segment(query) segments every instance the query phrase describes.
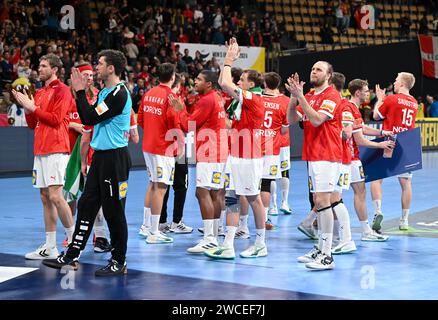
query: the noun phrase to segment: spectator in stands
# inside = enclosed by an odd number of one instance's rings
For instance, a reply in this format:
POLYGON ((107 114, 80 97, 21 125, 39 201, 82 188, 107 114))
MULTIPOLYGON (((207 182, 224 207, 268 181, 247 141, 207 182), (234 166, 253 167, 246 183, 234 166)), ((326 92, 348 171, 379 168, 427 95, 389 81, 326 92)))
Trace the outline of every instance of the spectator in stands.
POLYGON ((412 23, 410 19, 408 14, 405 14, 404 16, 399 19, 399 27, 400 37, 403 38, 409 38, 410 28, 412 23))
POLYGON ((333 1, 326 1, 324 7, 324 15, 323 20, 324 18, 324 24, 326 24, 330 26, 330 27, 334 25, 334 16, 333 9, 334 5, 333 1))
POLYGON ((423 118, 425 117, 425 105, 421 96, 419 96, 418 98, 417 96, 418 107, 417 112, 416 119, 423 118))
POLYGON ((433 101, 433 97, 431 95, 427 94, 426 97, 424 104, 425 104, 425 115, 426 117, 430 117, 430 106, 432 105, 433 101))
POLYGON ((430 117, 437 118, 438 118, 438 96, 437 94, 433 96, 433 102, 430 107, 429 112, 430 117))
POLYGON ((324 23, 321 27, 320 30, 320 34, 322 43, 327 44, 333 44, 334 42, 333 36, 333 32, 331 28, 328 23, 324 23))
POLYGON ((429 31, 428 25, 428 21, 426 13, 424 13, 422 18, 420 19, 419 24, 419 29, 418 33, 427 35, 429 31))

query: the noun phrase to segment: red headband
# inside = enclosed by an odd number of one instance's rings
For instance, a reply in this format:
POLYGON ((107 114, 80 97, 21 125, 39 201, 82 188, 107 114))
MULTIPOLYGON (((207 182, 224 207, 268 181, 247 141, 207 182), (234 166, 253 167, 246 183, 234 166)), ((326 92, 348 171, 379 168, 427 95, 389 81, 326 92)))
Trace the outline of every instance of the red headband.
POLYGON ((87 70, 89 71, 93 71, 93 70, 92 66, 88 65, 83 65, 85 66, 78 67, 78 69, 82 74, 82 72, 87 70))

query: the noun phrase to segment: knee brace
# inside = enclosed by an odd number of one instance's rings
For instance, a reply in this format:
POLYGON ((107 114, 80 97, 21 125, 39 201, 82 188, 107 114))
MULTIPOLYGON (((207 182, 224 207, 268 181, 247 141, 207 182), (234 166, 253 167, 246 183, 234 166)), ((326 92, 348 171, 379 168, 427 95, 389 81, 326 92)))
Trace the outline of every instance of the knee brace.
POLYGON ((275 179, 268 179, 262 178, 261 183, 261 191, 264 192, 270 192, 271 186, 271 181, 275 181, 275 179))
POLYGON ((281 176, 284 178, 288 178, 289 180, 289 170, 286 170, 281 172, 281 176))
POLYGON ((226 191, 225 197, 226 213, 240 213, 240 196, 238 195, 236 195, 235 191, 226 191))

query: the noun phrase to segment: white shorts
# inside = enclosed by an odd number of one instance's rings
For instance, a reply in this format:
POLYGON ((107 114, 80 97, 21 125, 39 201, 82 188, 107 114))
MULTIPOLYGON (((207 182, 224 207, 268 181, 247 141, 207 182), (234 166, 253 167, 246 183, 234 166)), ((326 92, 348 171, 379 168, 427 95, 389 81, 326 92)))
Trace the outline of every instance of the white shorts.
POLYGON ((225 167, 224 180, 224 184, 225 190, 229 191, 231 190, 235 190, 234 181, 232 174, 231 167, 231 161, 229 156, 228 158, 225 167))
POLYGON ((335 187, 335 192, 342 193, 342 190, 349 190, 350 183, 351 169, 351 165, 349 165, 341 164, 341 170, 339 176, 338 181, 335 187))
POLYGON ((280 170, 283 171, 289 170, 291 165, 290 164, 290 146, 286 146, 288 147, 281 147, 280 150, 280 170))
POLYGON ((308 161, 309 183, 309 188, 312 193, 323 192, 333 192, 338 181, 339 176, 341 168, 341 163, 337 162, 319 161, 308 161))
POLYGON ((175 162, 175 158, 171 157, 153 154, 147 152, 143 152, 144 157, 149 177, 151 182, 158 182, 163 183, 167 185, 173 185, 174 175, 175 162))
POLYGON ((263 170, 263 159, 261 158, 254 159, 238 158, 229 156, 234 185, 236 194, 248 196, 260 194, 260 187, 263 170))
POLYGON ((281 178, 281 171, 279 170, 280 164, 280 155, 265 155, 263 158, 263 174, 262 178, 267 179, 274 179, 281 178))
POLYGON ((69 155, 66 153, 56 153, 52 154, 44 155, 34 157, 33 173, 32 180, 33 186, 36 188, 46 188, 50 186, 57 185, 64 185, 65 179, 66 169, 69 159, 69 155))
POLYGON ((216 190, 224 188, 225 172, 225 163, 214 163, 198 162, 196 165, 196 187, 200 187, 208 189, 212 189, 216 190))
POLYGON ((399 178, 403 178, 412 179, 413 174, 411 173, 413 172, 408 172, 404 173, 396 176, 399 178))
POLYGON ((362 164, 360 160, 353 160, 351 164, 351 173, 350 182, 351 184, 365 181, 365 177, 362 164))

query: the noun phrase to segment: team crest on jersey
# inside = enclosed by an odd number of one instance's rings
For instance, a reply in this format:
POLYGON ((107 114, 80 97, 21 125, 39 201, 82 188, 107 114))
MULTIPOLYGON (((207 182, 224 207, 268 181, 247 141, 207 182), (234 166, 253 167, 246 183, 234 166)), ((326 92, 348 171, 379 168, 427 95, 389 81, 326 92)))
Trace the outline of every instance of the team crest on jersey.
POLYGON ((33 170, 32 177, 32 185, 36 185, 37 173, 37 171, 35 170, 33 170))
POLYGON ((213 172, 212 177, 212 183, 216 184, 220 184, 221 177, 221 173, 219 172, 213 172))
POLYGON ((109 109, 107 105, 106 105, 104 101, 103 101, 99 104, 98 104, 96 108, 95 109, 95 110, 99 116, 108 111, 109 109))
POLYGON ((343 181, 344 176, 345 175, 341 174, 340 173, 338 181, 337 186, 342 187, 344 183, 344 179, 343 181))
POLYGON ((128 189, 128 182, 126 181, 121 181, 123 182, 119 182, 119 200, 120 200, 126 197, 128 189))
POLYGON ((309 190, 312 191, 314 190, 313 187, 312 179, 311 176, 308 176, 308 182, 309 190))
POLYGON ((282 161, 281 162, 281 167, 282 169, 286 169, 288 166, 288 160, 284 160, 282 161))
POLYGON ((364 173, 363 166, 360 166, 359 169, 361 179, 364 179, 365 177, 364 173))
POLYGON ((349 174, 347 173, 345 173, 343 179, 343 185, 346 186, 348 185, 349 178, 349 174))
POLYGON ((270 175, 272 176, 276 176, 278 171, 278 167, 277 165, 274 165, 270 166, 270 175))
POLYGON ((163 172, 162 167, 158 167, 156 168, 157 178, 162 178, 163 176, 163 172))
POLYGON ((170 181, 173 181, 174 179, 174 174, 175 170, 173 167, 171 173, 170 177, 170 181))
POLYGON ((225 188, 228 188, 230 184, 230 175, 229 173, 225 173, 225 180, 224 184, 225 188))
POLYGON ((320 110, 325 110, 331 113, 333 113, 336 107, 336 103, 330 100, 324 100, 321 105, 320 110))

